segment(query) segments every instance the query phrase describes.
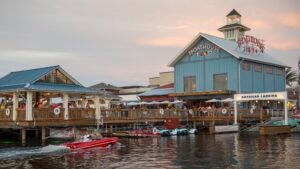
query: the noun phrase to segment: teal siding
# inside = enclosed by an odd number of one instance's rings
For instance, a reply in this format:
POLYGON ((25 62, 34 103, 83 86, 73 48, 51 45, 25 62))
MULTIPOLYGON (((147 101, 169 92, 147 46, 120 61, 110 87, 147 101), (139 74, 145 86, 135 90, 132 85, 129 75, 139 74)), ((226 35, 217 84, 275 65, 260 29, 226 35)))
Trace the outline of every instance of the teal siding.
MULTIPOLYGON (((242 69, 242 64, 239 70, 239 66, 240 60, 233 56, 227 52, 220 48, 220 49, 211 51, 205 56, 200 56, 196 53, 188 54, 176 63, 174 67, 175 75, 175 92, 179 93, 184 92, 184 76, 196 76, 196 92, 207 91, 213 91, 213 80, 214 74, 221 74, 226 73, 228 78, 227 82, 228 90, 239 92, 239 76, 238 72, 240 71, 240 88, 242 93, 259 92, 268 92, 285 91, 285 75, 276 75, 275 67, 273 67, 273 73, 269 74, 265 73, 265 65, 261 64, 262 66, 262 71, 260 72, 255 71, 253 63, 249 61, 250 65, 250 70, 248 71, 242 69)), ((205 44, 210 42, 202 39, 195 46, 201 44, 199 43, 205 44)))
POLYGON ((283 75, 276 75, 275 67, 273 67, 273 69, 272 74, 268 73, 266 73, 265 69, 266 65, 262 65, 262 72, 256 72, 254 69, 254 64, 250 62, 251 67, 250 71, 243 70, 241 65, 241 91, 242 93, 253 92, 268 92, 285 91, 285 76, 283 75))
POLYGON ((222 50, 217 51, 219 52, 213 52, 209 55, 204 57, 195 55, 191 56, 188 55, 179 61, 175 66, 175 92, 184 92, 184 76, 196 76, 196 91, 200 92, 201 91, 213 91, 213 75, 216 74, 226 73, 228 77, 228 90, 237 91, 237 70, 238 60, 234 58, 228 53, 222 50))

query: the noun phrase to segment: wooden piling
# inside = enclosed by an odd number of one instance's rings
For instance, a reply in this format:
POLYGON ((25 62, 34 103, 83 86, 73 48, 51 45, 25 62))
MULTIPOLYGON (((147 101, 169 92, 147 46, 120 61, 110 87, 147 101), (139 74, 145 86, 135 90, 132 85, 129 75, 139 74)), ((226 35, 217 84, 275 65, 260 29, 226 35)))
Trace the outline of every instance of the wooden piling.
POLYGON ((26 145, 26 130, 27 129, 23 128, 21 130, 21 139, 22 145, 26 145))

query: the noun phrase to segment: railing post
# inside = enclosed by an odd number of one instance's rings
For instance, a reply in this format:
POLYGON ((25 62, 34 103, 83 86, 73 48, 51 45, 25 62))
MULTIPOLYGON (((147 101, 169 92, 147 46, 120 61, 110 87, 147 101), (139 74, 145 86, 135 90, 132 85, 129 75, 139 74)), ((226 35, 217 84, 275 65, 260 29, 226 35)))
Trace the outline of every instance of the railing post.
POLYGON ((101 116, 100 102, 100 98, 97 94, 94 98, 95 112, 95 114, 96 120, 100 120, 101 116))
POLYGON ((19 101, 18 98, 18 94, 17 93, 13 93, 13 121, 16 121, 17 117, 17 113, 18 105, 19 104, 18 101, 19 101))
POLYGON ((237 102, 238 101, 234 100, 234 125, 237 125, 237 102))
POLYGON ((69 98, 68 94, 64 93, 66 94, 63 94, 63 101, 64 115, 64 119, 67 120, 69 119, 69 111, 68 106, 69 98))
POLYGON ((33 93, 31 91, 27 91, 26 106, 26 119, 27 121, 31 121, 33 120, 32 109, 32 99, 33 93))

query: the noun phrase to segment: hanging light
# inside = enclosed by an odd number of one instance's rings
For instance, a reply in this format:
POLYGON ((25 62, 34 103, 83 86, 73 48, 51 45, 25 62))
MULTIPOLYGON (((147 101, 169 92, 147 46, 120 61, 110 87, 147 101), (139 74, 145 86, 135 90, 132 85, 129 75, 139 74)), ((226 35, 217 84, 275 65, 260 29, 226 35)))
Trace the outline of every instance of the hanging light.
POLYGON ((268 99, 267 103, 269 104, 270 102, 268 99))
POLYGON ((254 101, 257 103, 258 103, 258 100, 254 101))

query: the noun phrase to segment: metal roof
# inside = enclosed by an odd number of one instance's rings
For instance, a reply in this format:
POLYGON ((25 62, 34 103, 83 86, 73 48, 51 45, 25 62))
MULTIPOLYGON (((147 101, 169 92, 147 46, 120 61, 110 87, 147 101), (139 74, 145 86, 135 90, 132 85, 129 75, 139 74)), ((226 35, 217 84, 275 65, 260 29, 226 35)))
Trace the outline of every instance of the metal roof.
POLYGON ((34 69, 27 70, 21 71, 12 72, 0 79, 0 87, 18 85, 24 85, 27 83, 31 83, 38 79, 39 78, 47 74, 59 66, 49 66, 51 67, 46 67, 34 69))
POLYGON ((218 29, 219 31, 223 31, 229 29, 233 29, 235 27, 239 27, 247 31, 252 30, 246 26, 243 25, 239 23, 233 23, 235 24, 231 24, 225 25, 223 26, 218 29))
POLYGON ((226 16, 230 16, 235 15, 241 16, 234 8, 231 12, 226 15, 226 16))
POLYGON ((104 92, 103 90, 97 89, 87 88, 83 86, 71 76, 66 72, 58 65, 56 66, 52 66, 40 68, 21 71, 12 72, 0 79, 0 92, 26 91, 34 91, 55 92, 74 93, 87 94, 103 94, 104 92), (56 69, 60 70, 65 76, 66 76, 74 82, 74 84, 63 84, 49 83, 45 83, 37 82, 39 79, 56 69))
POLYGON ((156 88, 158 89, 153 89, 151 90, 138 95, 139 96, 154 96, 167 95, 171 93, 172 93, 176 92, 174 90, 174 88, 166 88, 160 89, 162 88, 156 88))
POLYGON ((252 55, 245 53, 243 53, 237 50, 237 44, 235 41, 227 40, 223 38, 218 37, 202 33, 199 33, 183 50, 173 59, 169 65, 169 66, 174 67, 174 66, 179 60, 185 56, 189 49, 190 49, 202 38, 204 38, 213 43, 232 55, 238 59, 242 59, 270 65, 273 65, 281 67, 289 67, 273 57, 264 52, 258 55, 252 55))

